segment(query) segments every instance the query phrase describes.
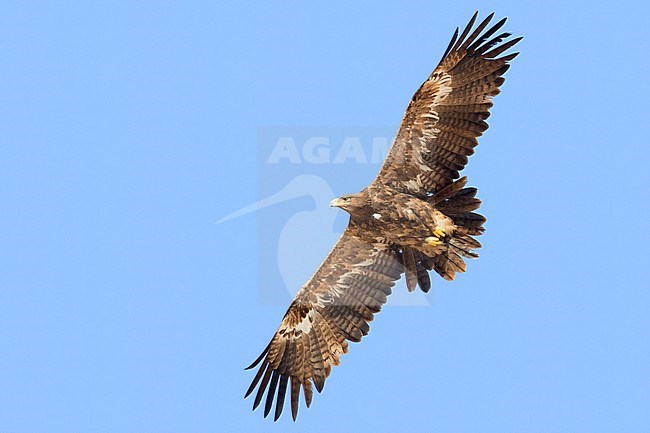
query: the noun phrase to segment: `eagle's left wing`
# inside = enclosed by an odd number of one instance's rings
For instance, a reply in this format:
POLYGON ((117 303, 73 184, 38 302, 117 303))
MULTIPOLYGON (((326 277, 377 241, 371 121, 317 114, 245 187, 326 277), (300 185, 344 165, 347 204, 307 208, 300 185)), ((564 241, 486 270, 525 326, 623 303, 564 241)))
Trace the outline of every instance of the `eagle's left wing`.
POLYGON ((485 121, 490 114, 492 97, 499 93, 499 88, 504 81, 503 75, 509 67, 508 63, 519 53, 500 56, 508 49, 515 45, 521 38, 505 41, 511 33, 501 33, 493 36, 505 22, 505 17, 489 29, 485 30, 494 14, 491 14, 470 34, 477 17, 475 13, 459 38, 457 29, 440 63, 414 95, 406 111, 398 133, 374 183, 390 186, 394 189, 408 192, 423 198, 447 186, 460 176, 459 172, 464 168, 478 143, 477 138, 489 127, 485 121))
POLYGON ((386 243, 368 241, 360 236, 356 229, 348 227, 321 266, 297 294, 270 343, 249 369, 261 365, 245 396, 250 395, 259 384, 253 405, 254 409, 259 405, 268 387, 263 415, 267 416, 275 399, 275 421, 279 418, 283 408, 286 391, 289 386, 293 420, 297 417, 299 394, 302 386, 308 408, 312 399, 312 383, 321 391, 333 365, 339 365, 339 357, 348 351, 348 340, 357 342, 370 331, 368 324, 386 301, 392 287, 403 271, 400 253, 386 243))

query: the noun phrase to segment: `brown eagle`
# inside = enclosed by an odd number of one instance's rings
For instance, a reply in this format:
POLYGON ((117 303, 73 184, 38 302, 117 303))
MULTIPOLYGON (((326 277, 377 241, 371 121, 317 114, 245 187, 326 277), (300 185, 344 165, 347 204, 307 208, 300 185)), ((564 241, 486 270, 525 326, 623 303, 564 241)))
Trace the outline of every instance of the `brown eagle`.
POLYGON ((492 97, 498 94, 510 62, 518 53, 502 55, 522 38, 507 40, 511 33, 494 34, 506 23, 504 18, 485 31, 494 14, 490 15, 472 31, 477 17, 476 12, 460 35, 457 28, 438 66, 417 91, 409 104, 397 135, 376 179, 361 192, 334 199, 329 205, 341 208, 350 214, 349 225, 319 268, 298 292, 270 343, 248 369, 259 365, 259 369, 246 393, 246 398, 257 388, 253 409, 260 404, 266 391, 264 417, 268 415, 275 399, 275 421, 282 413, 286 392, 289 387, 292 415, 296 419, 301 387, 307 407, 312 403, 312 383, 320 393, 333 365, 338 365, 340 356, 348 352, 348 340, 357 342, 370 331, 368 324, 386 301, 396 281, 404 272, 408 290, 413 291, 417 285, 426 293, 431 287, 429 271, 434 270, 446 280, 453 280, 456 273, 466 271, 465 259, 479 256, 473 251, 482 245, 474 238, 483 232, 484 216, 474 212, 480 205, 476 188, 466 187, 467 179, 459 176, 478 143, 477 139, 486 129, 492 97))

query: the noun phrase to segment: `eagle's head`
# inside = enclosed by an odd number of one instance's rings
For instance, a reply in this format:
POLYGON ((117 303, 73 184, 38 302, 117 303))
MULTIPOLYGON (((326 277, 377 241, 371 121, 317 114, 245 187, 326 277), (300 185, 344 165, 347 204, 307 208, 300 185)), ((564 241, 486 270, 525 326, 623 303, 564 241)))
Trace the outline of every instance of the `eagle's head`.
POLYGON ((369 207, 370 203, 367 195, 362 193, 355 194, 345 195, 334 199, 329 203, 330 207, 338 207, 353 215, 359 214, 365 211, 369 207))

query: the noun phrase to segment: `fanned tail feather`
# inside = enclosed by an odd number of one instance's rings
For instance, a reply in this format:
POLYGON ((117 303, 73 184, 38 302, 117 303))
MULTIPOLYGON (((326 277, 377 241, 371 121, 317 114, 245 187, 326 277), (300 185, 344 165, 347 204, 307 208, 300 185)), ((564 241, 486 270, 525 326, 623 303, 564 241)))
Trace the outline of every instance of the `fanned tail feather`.
POLYGON ((447 244, 447 249, 445 254, 438 255, 432 258, 433 269, 444 278, 448 280, 453 280, 457 272, 463 272, 467 269, 463 258, 477 258, 478 254, 473 250, 481 247, 480 242, 473 237, 484 233, 483 225, 487 219, 474 211, 480 207, 481 201, 476 197, 477 189, 472 187, 466 187, 467 177, 462 177, 434 194, 430 199, 431 204, 437 209, 452 219, 457 227, 455 232, 447 244))

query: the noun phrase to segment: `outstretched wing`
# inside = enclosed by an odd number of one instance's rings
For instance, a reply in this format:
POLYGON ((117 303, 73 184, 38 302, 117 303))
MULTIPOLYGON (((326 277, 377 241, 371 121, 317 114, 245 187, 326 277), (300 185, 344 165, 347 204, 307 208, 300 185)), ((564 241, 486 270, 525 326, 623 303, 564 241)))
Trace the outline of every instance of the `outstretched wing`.
POLYGON ((249 396, 257 387, 253 410, 259 405, 267 388, 264 416, 268 415, 275 399, 275 421, 279 418, 283 408, 286 391, 289 386, 293 420, 297 415, 300 391, 302 386, 307 407, 312 403, 312 381, 318 392, 322 391, 325 380, 330 373, 331 365, 339 365, 339 357, 348 351, 348 340, 357 342, 370 331, 368 324, 386 301, 396 280, 400 278, 403 269, 397 253, 386 243, 364 241, 354 228, 348 227, 317 271, 297 294, 270 343, 249 369, 259 364, 259 369, 245 396, 249 396))
POLYGON ((459 38, 457 29, 440 63, 415 94, 410 102, 395 140, 374 183, 386 185, 424 197, 448 185, 460 176, 459 172, 464 168, 478 143, 477 138, 489 127, 485 121, 490 115, 489 110, 492 106, 491 98, 499 93, 499 88, 504 82, 503 75, 509 67, 508 62, 516 57, 518 53, 498 57, 518 42, 521 38, 506 41, 511 33, 501 33, 493 37, 505 22, 505 18, 484 32, 494 14, 491 14, 469 35, 477 17, 476 12, 459 38))

